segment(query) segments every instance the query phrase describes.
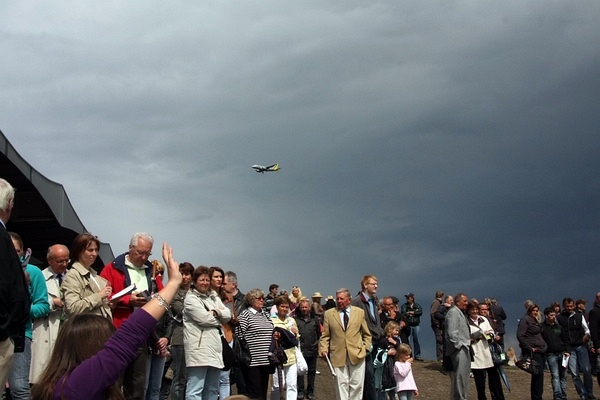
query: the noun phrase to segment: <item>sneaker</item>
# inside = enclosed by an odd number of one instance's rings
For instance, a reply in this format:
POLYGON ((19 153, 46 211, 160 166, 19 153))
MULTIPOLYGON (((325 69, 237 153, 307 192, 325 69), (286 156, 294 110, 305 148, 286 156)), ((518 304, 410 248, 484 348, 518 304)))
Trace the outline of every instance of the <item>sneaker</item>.
POLYGON ((315 371, 316 375, 320 375, 321 373, 317 370, 315 371))

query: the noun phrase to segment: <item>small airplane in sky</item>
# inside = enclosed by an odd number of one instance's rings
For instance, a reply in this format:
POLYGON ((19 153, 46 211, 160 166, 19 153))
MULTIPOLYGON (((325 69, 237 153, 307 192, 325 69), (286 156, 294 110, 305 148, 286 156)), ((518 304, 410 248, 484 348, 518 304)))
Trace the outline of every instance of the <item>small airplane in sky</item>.
POLYGON ((277 163, 269 166, 253 165, 252 168, 258 173, 264 174, 264 172, 275 172, 279 170, 280 168, 278 164, 277 163))

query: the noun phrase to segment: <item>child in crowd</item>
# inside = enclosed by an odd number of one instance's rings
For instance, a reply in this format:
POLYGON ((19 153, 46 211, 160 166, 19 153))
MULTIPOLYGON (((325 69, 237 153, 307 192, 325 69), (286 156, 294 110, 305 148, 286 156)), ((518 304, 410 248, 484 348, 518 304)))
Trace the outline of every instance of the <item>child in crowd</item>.
POLYGON ((394 357, 401 342, 400 338, 398 337, 400 328, 398 323, 391 321, 386 324, 384 331, 384 335, 377 344, 377 352, 374 363, 375 384, 379 399, 394 399, 395 395, 396 387, 394 372, 394 357))
POLYGON ((407 343, 401 343, 396 353, 396 360, 394 368, 394 374, 396 381, 396 391, 400 400, 411 400, 419 395, 419 394, 413 375, 411 365, 413 361, 411 357, 412 349, 407 343))
POLYGON ((399 324, 394 321, 389 321, 386 325, 384 329, 384 337, 381 338, 377 346, 382 349, 397 349, 402 342, 399 336, 400 328, 399 324))

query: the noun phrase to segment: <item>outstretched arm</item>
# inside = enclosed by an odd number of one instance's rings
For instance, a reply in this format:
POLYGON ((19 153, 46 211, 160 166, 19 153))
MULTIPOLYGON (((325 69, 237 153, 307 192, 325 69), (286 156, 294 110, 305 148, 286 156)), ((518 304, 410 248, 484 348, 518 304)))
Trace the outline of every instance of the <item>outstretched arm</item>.
POLYGON ((166 312, 169 306, 182 282, 182 276, 179 270, 179 265, 173 258, 173 252, 171 247, 165 242, 162 247, 162 253, 165 264, 168 268, 168 275, 169 279, 165 287, 152 297, 142 308, 157 320, 166 312))

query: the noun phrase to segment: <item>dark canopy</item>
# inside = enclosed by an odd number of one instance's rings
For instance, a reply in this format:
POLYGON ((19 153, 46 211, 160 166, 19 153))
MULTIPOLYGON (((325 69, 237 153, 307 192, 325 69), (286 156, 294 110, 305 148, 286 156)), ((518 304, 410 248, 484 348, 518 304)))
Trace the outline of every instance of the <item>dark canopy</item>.
MULTIPOLYGON (((46 264, 46 254, 48 247, 54 244, 63 244, 70 248, 74 238, 80 233, 86 232, 85 227, 77 215, 62 185, 48 179, 36 170, 20 156, 0 130, 0 177, 6 180, 16 189, 14 207, 10 220, 7 225, 8 230, 18 233, 23 239, 25 248, 31 248, 33 253, 31 263, 43 268, 46 264)), ((114 256, 110 244, 102 243, 100 247, 99 256, 93 266, 97 271, 101 270, 104 264, 113 260, 114 256)))

